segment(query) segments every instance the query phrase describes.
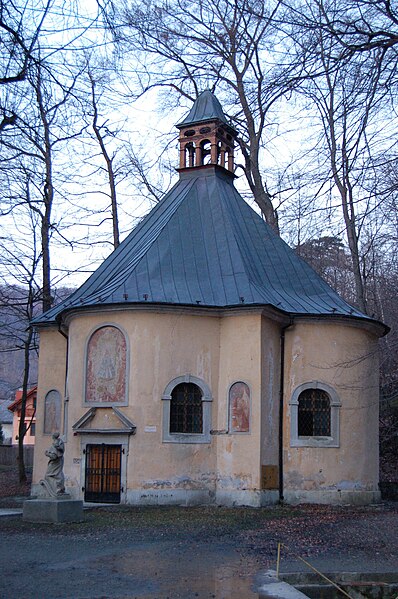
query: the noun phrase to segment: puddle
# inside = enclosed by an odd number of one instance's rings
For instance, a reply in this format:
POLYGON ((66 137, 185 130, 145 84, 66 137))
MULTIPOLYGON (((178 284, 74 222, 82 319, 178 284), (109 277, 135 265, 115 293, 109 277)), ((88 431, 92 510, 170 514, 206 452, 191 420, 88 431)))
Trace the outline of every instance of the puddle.
POLYGON ((150 549, 140 552, 139 556, 134 552, 119 556, 117 564, 113 564, 112 571, 121 575, 130 578, 134 592, 131 597, 154 599, 258 599, 259 595, 254 589, 252 575, 242 573, 242 565, 239 559, 231 559, 230 555, 221 556, 210 551, 204 555, 203 550, 198 554, 189 549, 176 556, 174 551, 170 554, 165 553, 162 555, 156 554, 150 549))
MULTIPOLYGON (((259 599, 257 579, 254 575, 258 568, 258 563, 244 558, 233 548, 211 543, 138 542, 136 546, 120 547, 103 546, 98 552, 94 550, 91 554, 76 549, 76 554, 67 558, 36 564, 35 569, 47 583, 41 587, 41 599, 69 599, 73 597, 77 599, 259 599), (50 592, 50 587, 54 588, 55 580, 59 593, 53 596, 50 592), (69 588, 69 595, 62 590, 69 588)), ((21 595, 29 599, 36 595, 21 595)))

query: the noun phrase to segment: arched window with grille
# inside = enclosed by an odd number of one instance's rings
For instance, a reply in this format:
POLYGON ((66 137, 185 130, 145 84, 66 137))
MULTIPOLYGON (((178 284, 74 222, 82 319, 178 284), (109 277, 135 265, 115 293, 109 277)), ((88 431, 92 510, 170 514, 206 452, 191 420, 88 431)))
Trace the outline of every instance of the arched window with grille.
POLYGON ((192 375, 187 375, 177 378, 170 382, 162 396, 163 410, 163 441, 179 443, 210 443, 211 413, 211 404, 212 398, 210 390, 205 382, 192 375))
POLYGON ((299 395, 298 402, 298 436, 306 436, 329 437, 331 429, 331 417, 330 398, 326 391, 319 389, 306 389, 299 395))
POLYGON ((335 390, 325 383, 315 381, 300 385, 293 393, 290 404, 291 412, 291 447, 305 446, 312 447, 339 447, 339 416, 341 403, 335 390))
POLYGON ((203 431, 203 420, 202 393, 199 387, 192 383, 181 383, 173 389, 171 396, 170 409, 170 433, 181 433, 185 434, 190 433, 201 434, 203 431))

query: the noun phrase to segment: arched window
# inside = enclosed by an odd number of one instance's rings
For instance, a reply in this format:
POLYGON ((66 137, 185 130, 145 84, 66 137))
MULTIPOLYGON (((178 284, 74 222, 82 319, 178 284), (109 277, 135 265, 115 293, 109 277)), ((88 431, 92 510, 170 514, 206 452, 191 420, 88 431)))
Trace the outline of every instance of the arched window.
POLYGON ((61 422, 61 397, 60 393, 56 390, 51 390, 46 394, 44 402, 44 434, 52 434, 55 432, 60 432, 61 422))
POLYGON ((306 389, 300 393, 298 400, 298 436, 307 436, 330 437, 331 427, 331 415, 330 398, 326 391, 319 389, 306 389))
POLYGON ((232 384, 229 391, 229 429, 231 433, 246 433, 250 432, 250 390, 247 384, 241 381, 232 384))
POLYGON ((225 151, 224 144, 220 141, 218 141, 217 146, 217 162, 220 166, 224 167, 225 165, 225 151))
POLYGON ((202 165, 206 165, 211 163, 211 142, 206 139, 201 142, 200 147, 201 145, 201 163, 202 165))
POLYGON ((234 168, 234 156, 231 148, 229 147, 227 147, 225 151, 225 157, 226 155, 225 163, 225 167, 232 172, 233 172, 234 168))
POLYGON ((115 326, 106 325, 96 330, 89 339, 87 347, 86 370, 85 403, 89 405, 102 405, 106 404, 121 405, 127 405, 127 344, 125 336, 120 329, 115 326))
POLYGON ((181 383, 174 388, 171 395, 170 410, 170 433, 197 433, 201 434, 203 431, 203 418, 202 393, 199 387, 192 383, 181 383))
POLYGON ((211 407, 212 397, 210 389, 204 381, 192 375, 184 375, 172 380, 167 386, 162 397, 163 409, 163 441, 178 443, 210 443, 211 413, 211 407))
POLYGON ((191 142, 185 145, 185 159, 184 166, 187 167, 191 167, 195 166, 195 148, 194 144, 191 142))
POLYGON ((339 447, 339 419, 341 403, 336 392, 332 387, 325 383, 316 381, 312 381, 301 385, 294 390, 290 404, 291 412, 291 438, 290 445, 293 447, 339 447))

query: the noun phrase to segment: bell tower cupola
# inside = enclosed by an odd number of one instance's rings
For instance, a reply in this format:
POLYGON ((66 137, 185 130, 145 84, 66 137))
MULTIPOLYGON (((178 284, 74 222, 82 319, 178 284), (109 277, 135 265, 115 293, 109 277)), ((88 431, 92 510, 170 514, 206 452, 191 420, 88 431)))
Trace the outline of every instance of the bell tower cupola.
POLYGON ((199 95, 185 119, 177 127, 180 131, 179 136, 180 152, 179 171, 212 165, 216 165, 223 168, 233 175, 234 171, 234 153, 235 141, 237 133, 229 123, 218 100, 210 90, 205 90, 199 95))

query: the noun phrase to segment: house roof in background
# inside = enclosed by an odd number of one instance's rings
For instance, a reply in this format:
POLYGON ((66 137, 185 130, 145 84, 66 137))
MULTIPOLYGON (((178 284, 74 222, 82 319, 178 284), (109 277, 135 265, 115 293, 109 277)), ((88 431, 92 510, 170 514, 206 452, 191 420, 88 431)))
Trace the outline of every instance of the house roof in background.
MULTIPOLYGON (((21 404, 22 400, 23 391, 20 389, 16 391, 15 396, 15 400, 9 404, 8 409, 8 410, 13 412, 17 407, 21 404)), ((32 398, 30 397, 35 398, 37 394, 37 385, 35 385, 35 386, 29 389, 27 393, 27 399, 32 398)))

